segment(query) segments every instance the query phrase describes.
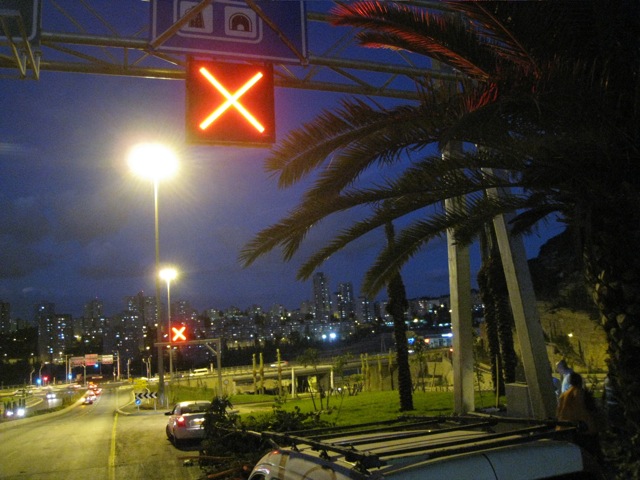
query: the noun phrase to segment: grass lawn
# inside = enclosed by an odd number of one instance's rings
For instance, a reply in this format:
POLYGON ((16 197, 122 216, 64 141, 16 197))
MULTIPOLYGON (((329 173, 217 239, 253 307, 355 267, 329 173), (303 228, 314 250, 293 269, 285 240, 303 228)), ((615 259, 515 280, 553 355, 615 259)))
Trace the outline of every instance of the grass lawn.
MULTIPOLYGON (((333 395, 327 399, 323 399, 322 408, 316 395, 315 402, 315 409, 313 400, 307 395, 300 398, 287 398, 278 404, 284 411, 294 411, 297 406, 303 414, 321 410, 321 419, 337 425, 346 425, 394 419, 401 415, 429 416, 453 414, 454 399, 452 391, 423 392, 417 391, 413 393, 414 410, 410 412, 399 412, 399 395, 398 391, 375 392, 363 392, 353 396, 343 396, 333 395)), ((271 407, 276 406, 277 398, 271 395, 243 395, 231 395, 230 400, 235 407, 250 404, 259 404, 254 413, 243 413, 243 416, 257 416, 271 414, 271 407)), ((211 389, 188 387, 174 387, 170 394, 174 401, 201 399, 211 400, 216 393, 211 389)), ((476 391, 475 404, 477 409, 495 406, 495 398, 491 392, 483 392, 482 396, 476 391)), ((504 398, 500 398, 500 403, 504 406, 504 398)))
MULTIPOLYGON (((445 415, 453 414, 453 392, 414 392, 413 397, 414 410, 409 412, 400 412, 399 395, 397 391, 384 391, 380 392, 366 392, 353 396, 331 396, 328 404, 325 398, 321 409, 318 398, 315 399, 315 408, 312 400, 308 397, 297 399, 288 399, 280 406, 283 410, 292 411, 297 407, 303 412, 312 412, 322 409, 321 419, 337 425, 347 425, 377 421, 393 420, 402 415, 426 416, 445 415)), ((476 408, 489 407, 495 405, 495 400, 490 393, 483 393, 482 397, 476 394, 476 408)), ((233 396, 230 401, 234 402, 233 396)))

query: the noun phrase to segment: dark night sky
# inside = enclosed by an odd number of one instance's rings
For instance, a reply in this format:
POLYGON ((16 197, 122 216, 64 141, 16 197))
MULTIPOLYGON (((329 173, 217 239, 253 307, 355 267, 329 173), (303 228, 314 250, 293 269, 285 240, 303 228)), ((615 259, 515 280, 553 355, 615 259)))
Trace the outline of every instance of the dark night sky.
MULTIPOLYGON (((282 191, 263 169, 266 149, 190 146, 184 140, 184 81, 177 81, 43 72, 39 81, 0 78, 0 300, 12 303, 12 316, 31 319, 33 303, 44 301, 55 302, 57 312, 81 315, 84 303, 93 298, 104 299, 107 316, 124 308, 123 298, 141 291, 154 295, 153 185, 132 175, 125 161, 128 148, 141 141, 161 141, 177 149, 181 168, 174 178, 160 185, 160 251, 162 263, 173 263, 181 275, 172 285, 172 299, 186 299, 197 309, 282 304, 293 310, 311 296, 311 283, 295 280, 296 268, 302 258, 348 222, 348 218, 332 218, 322 223, 309 237, 298 258, 283 264, 277 251, 243 270, 238 261, 239 249, 261 229, 279 220, 298 201, 305 185, 282 191)), ((446 247, 444 239, 435 242, 402 270, 409 297, 448 293, 446 247)), ((337 105, 340 94, 276 88, 277 138, 324 109, 337 105)), ((352 281, 357 294, 363 273, 384 241, 381 233, 369 235, 328 261, 323 268, 334 291, 339 282, 352 281)), ((560 232, 557 226, 526 241, 529 256, 535 256, 542 241, 560 232)))

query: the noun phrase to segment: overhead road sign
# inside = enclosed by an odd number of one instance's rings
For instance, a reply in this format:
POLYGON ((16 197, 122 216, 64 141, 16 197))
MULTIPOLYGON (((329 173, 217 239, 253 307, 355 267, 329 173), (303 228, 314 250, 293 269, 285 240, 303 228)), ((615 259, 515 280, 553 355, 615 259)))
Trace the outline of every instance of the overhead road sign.
POLYGON ((112 354, 107 354, 109 355, 101 355, 100 357, 100 361, 105 365, 109 364, 113 364, 113 362, 114 358, 112 354))
POLYGON ((96 365, 99 361, 99 355, 97 354, 85 354, 85 358, 84 356, 86 366, 92 366, 96 365))
POLYGON ((27 69, 30 64, 35 79, 39 79, 40 63, 40 56, 34 52, 36 47, 40 47, 41 13, 41 0, 0 0, 0 46, 7 45, 10 49, 16 66, 22 79, 27 76, 27 69))
POLYGON ((40 0, 0 0, 0 42, 12 40, 25 40, 30 42, 39 39, 40 31, 41 5, 40 0))
POLYGON ((245 145, 252 146, 270 146, 275 140, 275 123, 273 73, 271 66, 222 63, 203 61, 193 59, 188 62, 186 84, 186 131, 188 141, 192 143, 245 145))
POLYGON ((205 55, 220 58, 232 58, 242 60, 257 60, 284 63, 305 64, 307 57, 307 40, 305 6, 303 1, 287 1, 286 6, 281 2, 259 2, 252 0, 241 1, 233 0, 153 0, 151 11, 151 34, 150 45, 158 51, 174 53, 205 55))
POLYGON ((85 357, 83 356, 78 356, 76 357, 70 357, 69 362, 69 363, 71 367, 84 366, 85 364, 85 357))

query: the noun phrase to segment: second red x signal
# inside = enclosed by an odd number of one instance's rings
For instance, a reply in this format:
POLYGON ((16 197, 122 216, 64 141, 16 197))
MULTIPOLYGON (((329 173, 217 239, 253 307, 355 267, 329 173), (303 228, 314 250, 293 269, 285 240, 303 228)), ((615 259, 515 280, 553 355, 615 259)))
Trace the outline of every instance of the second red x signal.
POLYGON ((186 83, 187 93, 186 127, 188 140, 194 143, 252 145, 271 145, 275 140, 274 96, 273 89, 273 72, 271 66, 236 64, 225 64, 206 61, 191 60, 188 66, 186 83))
POLYGON ((185 330, 186 332, 186 326, 180 326, 178 327, 172 327, 172 336, 171 341, 174 342, 178 342, 185 341, 187 340, 185 330))

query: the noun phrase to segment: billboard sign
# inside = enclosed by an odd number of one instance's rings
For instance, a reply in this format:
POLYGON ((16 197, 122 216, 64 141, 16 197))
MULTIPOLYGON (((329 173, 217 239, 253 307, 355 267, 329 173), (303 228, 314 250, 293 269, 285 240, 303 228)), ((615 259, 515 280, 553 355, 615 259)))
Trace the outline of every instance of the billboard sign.
MULTIPOLYGON (((258 60, 282 63, 301 63, 301 58, 291 49, 290 45, 305 58, 307 57, 307 39, 305 10, 303 1, 273 2, 257 1, 260 14, 242 1, 232 0, 216 0, 201 9, 172 35, 160 42, 157 47, 158 51, 217 57, 224 57, 245 60, 258 60)), ((202 2, 195 0, 153 0, 151 11, 151 44, 202 2)))

